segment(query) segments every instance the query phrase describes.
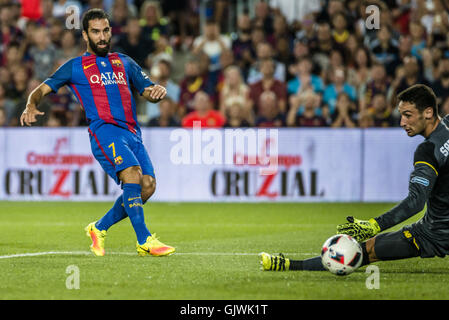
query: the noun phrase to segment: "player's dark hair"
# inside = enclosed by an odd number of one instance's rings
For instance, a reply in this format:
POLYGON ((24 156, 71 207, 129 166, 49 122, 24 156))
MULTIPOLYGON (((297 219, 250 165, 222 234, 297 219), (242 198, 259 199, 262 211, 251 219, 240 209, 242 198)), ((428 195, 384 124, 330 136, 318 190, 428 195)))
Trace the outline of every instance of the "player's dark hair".
POLYGON ((96 8, 92 8, 94 9, 89 9, 84 15, 82 21, 83 30, 84 30, 87 34, 89 25, 89 21, 99 19, 107 19, 110 23, 110 19, 108 15, 104 10, 96 8))
POLYGON ((416 84, 403 91, 399 93, 397 97, 398 101, 408 102, 409 103, 414 104, 417 109, 422 113, 426 108, 431 107, 433 111, 434 119, 438 114, 438 110, 437 99, 435 94, 431 88, 425 85, 421 84, 416 84))

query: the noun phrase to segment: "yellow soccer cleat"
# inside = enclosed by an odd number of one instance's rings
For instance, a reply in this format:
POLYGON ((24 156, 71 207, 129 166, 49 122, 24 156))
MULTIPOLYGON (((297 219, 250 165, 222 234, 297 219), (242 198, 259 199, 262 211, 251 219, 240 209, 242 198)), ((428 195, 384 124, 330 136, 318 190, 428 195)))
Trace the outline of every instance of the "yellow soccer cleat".
POLYGON ((154 256, 166 256, 171 254, 175 252, 175 248, 164 244, 164 243, 160 242, 156 236, 156 234, 152 234, 154 235, 148 237, 146 242, 140 246, 138 242, 136 247, 139 256, 151 255, 154 256))
POLYGON ((261 260, 262 270, 267 271, 284 271, 289 270, 290 262, 290 260, 284 257, 285 256, 281 253, 277 256, 273 256, 267 253, 263 252, 261 254, 260 252, 261 260))
POLYGON ((91 238, 92 242, 91 246, 90 247, 92 252, 97 256, 105 256, 104 243, 106 235, 106 230, 101 231, 94 226, 96 222, 92 222, 85 228, 86 234, 87 236, 91 238))

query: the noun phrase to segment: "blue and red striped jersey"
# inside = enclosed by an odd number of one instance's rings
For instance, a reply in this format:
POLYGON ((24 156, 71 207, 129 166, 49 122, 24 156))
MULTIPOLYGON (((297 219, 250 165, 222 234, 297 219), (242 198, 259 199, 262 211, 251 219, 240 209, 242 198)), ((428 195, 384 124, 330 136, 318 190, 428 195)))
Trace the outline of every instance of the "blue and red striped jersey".
POLYGON ((154 84, 135 61, 127 55, 119 53, 110 53, 105 57, 94 55, 86 52, 84 55, 71 59, 64 64, 52 75, 44 81, 56 93, 63 85, 68 85, 84 109, 91 131, 95 132, 98 127, 105 123, 113 124, 127 129, 140 136, 140 129, 137 120, 135 99, 133 98, 131 84, 141 95, 145 88, 154 84))

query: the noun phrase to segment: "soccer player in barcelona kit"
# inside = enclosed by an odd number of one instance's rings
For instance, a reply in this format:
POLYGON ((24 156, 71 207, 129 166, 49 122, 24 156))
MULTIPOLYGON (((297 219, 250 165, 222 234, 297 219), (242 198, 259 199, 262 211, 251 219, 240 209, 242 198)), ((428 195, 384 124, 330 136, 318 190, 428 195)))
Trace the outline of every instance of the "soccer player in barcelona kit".
MULTIPOLYGON (((360 220, 353 217, 347 217, 348 222, 337 226, 337 233, 350 235, 360 242, 363 252, 362 265, 366 265, 376 261, 382 261, 402 259, 415 257, 428 258, 437 256, 444 257, 449 254, 449 117, 439 118, 436 97, 432 89, 424 85, 418 84, 405 90, 398 95, 398 109, 401 115, 400 125, 406 132, 408 136, 422 135, 426 139, 416 148, 413 161, 414 169, 410 176, 408 196, 391 210, 377 217, 366 220, 360 220), (426 203, 427 209, 422 219, 397 231, 380 233, 402 222, 423 210, 426 203)), ((325 270, 321 262, 320 256, 304 260, 294 260, 286 258, 282 254, 275 256, 265 253, 261 253, 261 262, 264 270, 280 271, 287 270, 299 270, 318 271, 325 270)))
POLYGON ((91 250, 97 257, 105 254, 104 243, 106 232, 111 226, 129 216, 137 237, 137 251, 139 255, 165 256, 173 253, 176 249, 164 244, 151 234, 144 221, 143 205, 154 192, 156 183, 153 166, 142 141, 140 129, 136 117, 136 106, 131 89, 131 85, 145 98, 151 102, 158 102, 166 96, 166 89, 160 85, 154 84, 135 62, 128 56, 118 53, 109 53, 111 37, 111 28, 107 14, 102 9, 90 9, 84 14, 82 22, 83 29, 82 34, 87 44, 87 51, 84 55, 72 59, 64 64, 30 94, 26 107, 20 119, 22 126, 25 124, 29 126, 36 121, 36 116, 44 114, 36 108, 42 98, 52 92, 57 92, 60 87, 67 85, 75 95, 85 111, 89 126, 89 133, 92 152, 102 167, 117 183, 122 185, 123 194, 118 197, 113 206, 101 219, 88 225, 85 230, 92 241, 91 250))

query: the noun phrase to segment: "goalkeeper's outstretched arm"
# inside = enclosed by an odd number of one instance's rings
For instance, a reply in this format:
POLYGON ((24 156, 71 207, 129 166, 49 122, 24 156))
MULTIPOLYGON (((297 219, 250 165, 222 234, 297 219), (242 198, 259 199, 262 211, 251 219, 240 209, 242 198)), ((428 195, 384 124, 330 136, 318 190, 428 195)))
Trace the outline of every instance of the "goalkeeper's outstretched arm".
POLYGON ((433 144, 426 142, 420 145, 415 153, 414 166, 414 170, 410 176, 408 196, 392 209, 378 217, 367 220, 359 220, 352 217, 348 217, 348 223, 337 226, 337 233, 344 233, 352 236, 361 242, 373 237, 380 232, 388 229, 402 222, 416 214, 422 211, 429 197, 438 176, 438 164, 436 160, 433 156, 433 144))
POLYGON ((375 219, 379 226, 381 231, 388 229, 398 224, 416 214, 422 211, 428 199, 437 179, 439 167, 437 161, 433 155, 434 149, 433 143, 425 142, 419 145, 415 153, 414 162, 414 170, 410 176, 409 185, 409 192, 407 197, 397 205, 389 211, 380 216, 375 219))

